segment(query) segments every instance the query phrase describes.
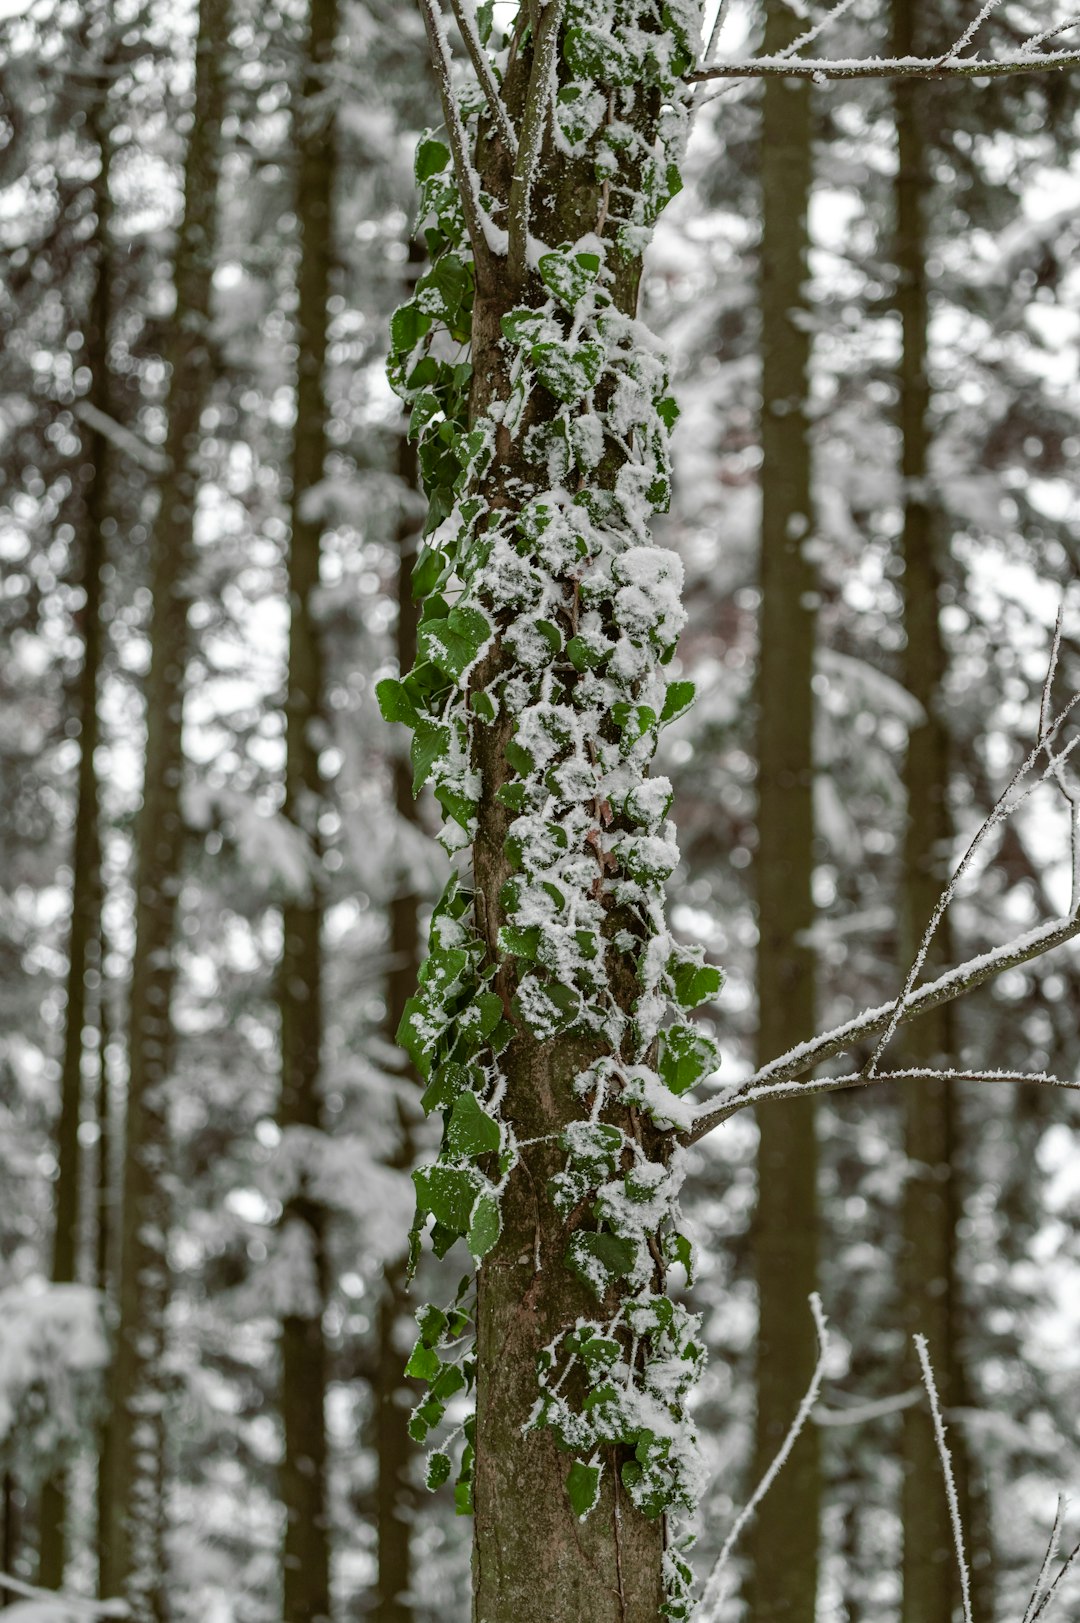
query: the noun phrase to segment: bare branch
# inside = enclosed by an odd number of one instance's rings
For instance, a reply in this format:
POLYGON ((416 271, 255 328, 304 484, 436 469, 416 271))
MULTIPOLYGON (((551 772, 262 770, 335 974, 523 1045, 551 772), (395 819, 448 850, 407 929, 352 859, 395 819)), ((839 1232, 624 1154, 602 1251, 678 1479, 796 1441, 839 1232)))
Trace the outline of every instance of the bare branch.
POLYGON ((993 78, 1023 73, 1063 70, 1080 67, 1080 52, 1063 52, 1041 56, 1025 56, 988 60, 976 57, 953 61, 912 58, 869 58, 861 60, 792 60, 782 57, 761 57, 744 61, 717 64, 687 74, 687 82, 698 83, 716 79, 747 79, 771 77, 807 78, 822 83, 835 80, 937 78, 993 78))
POLYGON ((438 0, 419 0, 439 89, 456 173, 473 251, 478 260, 487 258, 490 252, 479 191, 478 177, 469 155, 468 143, 452 81, 452 59, 443 16, 438 0))
POLYGON ((1047 736, 1050 721, 1052 688, 1059 661, 1064 615, 1064 600, 1061 601, 1056 618, 1051 652, 1046 676, 1043 687, 1040 708, 1038 738, 1040 744, 1047 736))
POLYGON ((748 1502, 733 1524, 709 1576, 702 1598, 700 1615, 701 1623, 713 1623, 724 1598, 719 1581, 742 1532, 780 1473, 816 1405, 830 1348, 827 1322, 818 1293, 814 1291, 809 1299, 819 1342, 819 1356, 809 1385, 793 1421, 777 1453, 748 1502))
POLYGON ((960 1581, 964 1623, 973 1623, 970 1590, 970 1574, 966 1558, 958 1498, 935 1379, 929 1357, 926 1337, 916 1333, 914 1340, 930 1405, 936 1445, 944 1481, 960 1581))
POLYGON ((1053 1582, 1047 1590, 1032 1616, 1032 1623, 1036 1623, 1039 1618, 1046 1612, 1062 1580, 1080 1556, 1080 1542, 1072 1550, 1062 1565, 1053 1582))
POLYGON ((121 1600, 98 1601, 64 1591, 56 1591, 31 1585, 4 1572, 0 1572, 0 1593, 7 1590, 28 1600, 50 1603, 54 1608, 58 1603, 65 1613, 83 1614, 89 1619, 127 1619, 130 1615, 130 1609, 127 1603, 121 1600))
POLYGON ((464 44, 485 95, 494 122, 511 156, 517 153, 517 136, 493 73, 488 56, 479 36, 473 0, 451 0, 452 9, 464 44))
POLYGON ((565 0, 545 0, 534 39, 532 64, 508 209, 508 260, 512 285, 519 288, 525 280, 531 208, 532 189, 549 113, 550 91, 565 0))
MULTIPOLYGON (((684 1139, 689 1143, 697 1142, 746 1104, 764 1098, 815 1090, 815 1081, 797 1081, 810 1070, 886 1029, 896 1004, 892 1002, 862 1011, 853 1019, 785 1052, 770 1062, 721 1103, 701 1106, 702 1113, 684 1139), (781 1084, 792 1083, 786 1090, 781 1084)), ((1017 968, 1080 935, 1080 915, 1074 914, 1054 921, 947 971, 913 992, 902 1015, 905 1021, 949 1002, 1011 968, 1017 968)), ((826 1078, 817 1091, 834 1091, 838 1080, 826 1078)), ((860 1085, 859 1079, 838 1079, 846 1087, 860 1085)), ((862 1083, 873 1080, 858 1074, 862 1083)))

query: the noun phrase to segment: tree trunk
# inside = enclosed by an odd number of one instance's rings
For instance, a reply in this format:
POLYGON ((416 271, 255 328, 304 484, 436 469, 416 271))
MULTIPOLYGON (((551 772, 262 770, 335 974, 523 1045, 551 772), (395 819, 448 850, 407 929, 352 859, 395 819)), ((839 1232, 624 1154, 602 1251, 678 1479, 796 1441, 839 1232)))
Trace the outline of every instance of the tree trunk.
MULTIPOLYGON (((926 86, 909 83, 894 86, 899 152, 895 191, 897 294, 903 341, 900 382, 904 514, 902 549, 904 566, 905 686, 922 708, 925 718, 911 729, 904 770, 907 811, 905 836, 901 942, 902 970, 905 974, 948 877, 953 830, 948 803, 950 744, 942 691, 948 662, 939 625, 940 587, 937 524, 928 488, 929 423, 927 241, 926 212, 930 175, 928 140, 933 101, 926 86)), ((955 1156, 957 1100, 954 1083, 930 1080, 904 1086, 905 1146, 908 1168, 903 1207, 901 1290, 907 1331, 926 1335, 944 1409, 964 1403, 958 1328, 961 1316, 955 1251, 957 1212, 955 1156)), ((903 1623, 950 1623, 960 1598, 952 1535, 930 1414, 921 1404, 904 1410, 902 1443, 903 1623)), ((903 1066, 947 1066, 955 1050, 953 1008, 948 1003, 903 1030, 903 1066)), ((912 0, 895 0, 893 21, 895 53, 910 54, 918 45, 917 9, 912 0)), ((966 1457, 960 1428, 952 1427, 950 1439, 964 1525, 969 1528, 966 1457)), ((927 973, 939 972, 953 961, 948 917, 938 931, 927 960, 927 973)), ((909 1349, 909 1380, 918 1381, 918 1367, 909 1349)))
MULTIPOLYGON (((57 1132, 57 1174, 52 1271, 54 1283, 73 1283, 77 1272, 83 1159, 78 1136, 83 1097, 84 1031, 94 1012, 87 1007, 100 999, 100 925, 102 898, 99 790, 95 762, 99 731, 98 690, 102 651, 102 573, 107 551, 103 525, 107 516, 108 442, 100 433, 84 429, 81 583, 84 599, 80 612, 83 660, 75 706, 79 732, 76 821, 72 857, 73 882, 61 1081, 61 1106, 57 1132), (97 975, 96 993, 90 976, 97 975)), ((92 121, 100 168, 94 187, 93 285, 85 333, 84 362, 91 374, 90 403, 98 412, 109 413, 108 348, 111 313, 110 256, 109 142, 98 106, 92 121)), ((59 1473, 44 1484, 40 1509, 38 1582, 45 1588, 60 1589, 65 1579, 67 1492, 65 1477, 59 1473)))
POLYGON ((181 803, 183 698, 188 650, 188 591, 193 562, 201 415, 212 379, 209 330, 224 81, 221 64, 228 42, 228 6, 221 0, 200 0, 192 109, 184 177, 184 214, 178 229, 175 269, 176 307, 165 348, 170 374, 166 451, 171 472, 163 488, 152 548, 151 666, 146 691, 147 738, 143 797, 136 828, 136 940, 132 970, 118 1333, 112 1376, 111 1459, 104 1558, 104 1590, 127 1601, 136 1623, 165 1617, 167 1587, 164 1566, 165 1485, 162 1360, 169 1289, 167 1246, 170 1220, 167 1094, 174 1048, 170 1009, 175 973, 174 936, 183 849, 181 803))
MULTIPOLYGON (((463 141, 449 118, 475 258, 475 298, 451 255, 437 259, 420 301, 394 321, 400 380, 412 397, 412 339, 437 293, 450 331, 471 327, 472 398, 456 444, 475 517, 462 516, 456 543, 469 591, 452 609, 434 592, 425 602, 415 683, 384 685, 384 710, 420 703, 413 760, 472 843, 472 878, 457 912, 437 913, 429 960, 403 1032, 436 1093, 470 1075, 471 1099, 445 1100, 446 1118, 472 1122, 489 1145, 497 1111, 506 1173, 446 1141, 440 1167, 418 1176, 421 1226, 434 1214, 436 1250, 465 1232, 480 1266, 475 1309, 476 1416, 457 1489, 459 1508, 474 1507, 473 1607, 477 1623, 656 1623, 668 1590, 671 1618, 687 1617, 669 1515, 693 1502, 694 1440, 673 1387, 661 1437, 643 1423, 654 1381, 698 1360, 692 1323, 666 1296, 664 1252, 681 1165, 669 1169, 677 1104, 656 1073, 676 969, 687 1007, 716 993, 720 976, 662 931, 663 883, 672 859, 663 783, 648 791, 646 773, 667 691, 661 666, 681 626, 676 559, 647 543, 646 519, 666 498, 666 374, 633 317, 651 222, 668 197, 684 131, 681 74, 691 62, 701 13, 695 5, 626 0, 613 11, 551 1, 518 9, 502 88, 521 154, 515 165, 492 119, 481 116, 476 155, 493 210, 493 231, 481 228, 463 141), (620 1370, 606 1396, 587 1408, 587 1373, 565 1341, 586 1321, 612 1329, 620 1370), (576 1161, 577 1133, 595 1128, 617 1146, 607 1173, 576 1161), (664 1189, 639 1222, 618 1196, 638 1166, 647 1166, 650 1188, 664 1189), (553 728, 548 782, 521 741, 549 715, 553 728), (577 88, 557 105, 559 141, 549 133, 550 85, 577 78, 577 88), (471 1214, 442 1202, 445 1187, 483 1190, 471 1214), (554 831, 550 848, 523 809, 542 805, 554 831), (539 344, 502 319, 530 322, 546 307, 539 344), (544 245, 577 244, 585 257, 544 256, 544 245), (528 908, 552 901, 547 922, 530 930, 528 908), (632 1333, 625 1315, 645 1314, 651 1327, 632 1333), (489 545, 505 547, 505 565, 487 564, 489 545), (613 1205, 607 1218, 597 1214, 604 1189, 613 1205), (567 132, 583 97, 584 123, 567 132), (455 1056, 477 1054, 471 1073, 455 1056)), ((437 417, 420 451, 435 523, 456 504, 437 417)), ((446 150, 428 146, 424 158, 439 168, 446 150)), ((429 17, 436 62, 446 48, 429 17)))
MULTIPOLYGON (((815 1028, 814 957, 804 938, 813 921, 813 678, 816 574, 806 554, 813 532, 810 441, 807 413, 810 335, 794 315, 805 308, 808 243, 807 213, 812 182, 811 91, 807 82, 774 79, 762 86, 761 156, 762 234, 759 255, 762 362, 762 489, 760 650, 757 681, 758 843, 755 872, 758 915, 759 1063, 812 1036, 815 1028)), ((760 1480, 776 1453, 810 1381, 817 1352, 807 1297, 818 1287, 817 1155, 814 1100, 786 1100, 782 1109, 759 1111, 758 1202, 753 1236, 759 1303, 753 1480, 760 1480)), ((817 1431, 808 1427, 754 1519, 749 1532, 751 1615, 756 1623, 813 1623, 817 1594, 820 1484, 817 1431)), ((781 0, 768 0, 764 51, 779 52, 800 32, 800 20, 781 0)))
MULTIPOLYGON (((324 800, 319 763, 323 722, 323 661, 314 602, 320 579, 321 521, 308 505, 324 474, 327 412, 324 390, 333 241, 334 137, 328 125, 325 98, 338 24, 337 0, 311 0, 305 75, 295 125, 299 154, 296 209, 300 239, 296 344, 299 356, 292 475, 291 538, 289 557, 290 644, 286 714, 286 775, 284 814, 303 831, 316 866, 321 852, 319 817, 324 800)), ((327 1359, 322 1318, 327 1291, 326 1212, 302 1182, 283 1212, 282 1227, 301 1236, 304 1277, 281 1328, 281 1411, 285 1442, 279 1483, 285 1511, 283 1562, 283 1615, 286 1623, 328 1623, 331 1613, 326 1418, 327 1359)), ((320 1065, 323 1033, 322 900, 320 875, 315 870, 308 893, 290 898, 283 909, 283 947, 279 988, 282 1069, 279 1119, 282 1129, 323 1129, 320 1065)))

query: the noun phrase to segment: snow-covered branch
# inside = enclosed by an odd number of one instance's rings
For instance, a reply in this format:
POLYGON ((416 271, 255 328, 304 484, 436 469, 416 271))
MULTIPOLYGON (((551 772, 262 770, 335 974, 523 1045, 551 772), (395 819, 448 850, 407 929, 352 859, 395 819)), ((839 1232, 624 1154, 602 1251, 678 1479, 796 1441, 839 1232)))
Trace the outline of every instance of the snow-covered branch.
POLYGON ((1063 52, 1039 56, 1024 54, 996 59, 970 58, 955 60, 948 58, 873 58, 842 60, 816 59, 792 59, 782 56, 756 58, 717 64, 699 69, 687 76, 688 82, 774 77, 807 78, 820 83, 834 80, 930 78, 993 78, 1022 73, 1075 69, 1080 66, 1080 52, 1063 52))
POLYGON ((100 1601, 62 1591, 56 1591, 31 1585, 4 1572, 0 1572, 0 1594, 5 1590, 26 1600, 41 1603, 55 1609, 50 1611, 50 1616, 58 1616, 61 1612, 88 1619, 122 1619, 130 1617, 130 1610, 126 1602, 119 1600, 100 1601))
POLYGON ((452 80, 452 60, 445 19, 437 0, 419 0, 440 93, 453 161, 471 244, 477 260, 483 260, 489 253, 488 234, 486 230, 477 174, 469 153, 469 146, 452 80))
MULTIPOLYGON (((686 1139, 695 1143, 745 1105, 761 1098, 817 1091, 834 1091, 838 1087, 852 1087, 874 1080, 860 1074, 849 1078, 821 1079, 819 1083, 795 1080, 816 1066, 861 1042, 874 1038, 887 1028, 896 1006, 895 1000, 869 1009, 821 1035, 791 1049, 770 1062, 720 1104, 706 1104, 686 1139)), ((905 1021, 951 1001, 1009 969, 1019 967, 1080 935, 1080 916, 1055 920, 949 970, 911 993, 902 1016, 905 1021)))

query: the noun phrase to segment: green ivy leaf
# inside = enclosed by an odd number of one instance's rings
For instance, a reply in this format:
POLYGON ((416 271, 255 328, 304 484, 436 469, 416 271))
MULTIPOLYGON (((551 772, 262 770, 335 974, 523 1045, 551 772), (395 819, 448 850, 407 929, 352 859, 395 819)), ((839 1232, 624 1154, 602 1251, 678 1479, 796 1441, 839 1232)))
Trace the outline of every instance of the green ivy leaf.
POLYGON ((692 1009, 717 997, 724 980, 723 972, 715 966, 697 963, 687 959, 674 959, 669 961, 668 972, 671 978, 675 999, 683 1008, 692 1009))
POLYGON ((415 303, 410 302, 398 308, 391 319, 391 341, 393 349, 400 353, 408 353, 431 330, 432 318, 417 307, 415 303))
POLYGON ((693 1248, 690 1240, 686 1235, 676 1231, 668 1235, 665 1244, 665 1253, 668 1261, 678 1263, 685 1270, 688 1286, 693 1284, 693 1248))
POLYGON ((430 1491, 435 1491, 449 1480, 451 1472, 451 1461, 448 1455, 440 1451, 434 1451, 428 1457, 425 1482, 427 1487, 430 1491))
POLYGON ((421 1337, 414 1347, 405 1369, 406 1376, 432 1382, 438 1375, 442 1367, 442 1362, 434 1349, 426 1345, 421 1337))
POLYGON ((588 1465, 580 1461, 573 1461, 566 1480, 567 1490, 573 1510, 579 1520, 584 1520, 595 1507, 599 1499, 601 1471, 599 1467, 588 1465))
POLYGON ((376 684, 376 694, 380 710, 385 720, 390 723, 398 722, 414 727, 418 719, 416 710, 401 682, 392 678, 386 678, 376 684))
POLYGON ((636 1259, 636 1248, 633 1241, 608 1232, 598 1233, 578 1231, 572 1238, 566 1256, 567 1267, 599 1296, 603 1297, 613 1280, 625 1277, 632 1272, 636 1259))
POLYGON ((428 659, 453 680, 459 680, 467 668, 474 663, 481 649, 491 636, 493 628, 483 613, 474 607, 453 607, 446 618, 425 619, 418 630, 418 649, 421 657, 428 659))
POLYGON ((666 690, 660 721, 662 726, 672 722, 687 712, 693 704, 695 696, 695 684, 691 681, 674 681, 669 684, 666 690))
POLYGON ((498 1202, 492 1194, 482 1193, 476 1200, 470 1223, 467 1242, 470 1251, 478 1263, 496 1244, 501 1232, 501 1216, 498 1202))
POLYGON ((666 1086, 677 1096, 685 1093, 718 1067, 720 1060, 719 1047, 711 1037, 690 1025, 674 1025, 661 1034, 658 1064, 659 1072, 666 1086))
POLYGON ((413 783, 413 795, 417 795, 428 779, 435 763, 448 753, 450 736, 448 726, 420 719, 415 729, 410 751, 410 755, 414 770, 413 783))
POLYGON ((446 1130, 446 1146, 448 1153, 455 1157, 473 1157, 499 1150, 501 1139, 498 1123, 484 1111, 473 1092, 469 1091, 461 1094, 455 1101, 446 1130))
POLYGON ((471 1168, 453 1168, 439 1165, 419 1169, 412 1174, 419 1209, 432 1214, 439 1223, 456 1237, 467 1234, 471 1214, 481 1182, 480 1175, 471 1168))

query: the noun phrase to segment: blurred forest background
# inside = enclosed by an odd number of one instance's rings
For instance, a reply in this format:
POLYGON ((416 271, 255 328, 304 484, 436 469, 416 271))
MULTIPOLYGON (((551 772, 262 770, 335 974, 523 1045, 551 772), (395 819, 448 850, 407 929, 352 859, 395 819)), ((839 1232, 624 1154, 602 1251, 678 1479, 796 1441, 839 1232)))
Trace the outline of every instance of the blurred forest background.
MULTIPOLYGON (((114 1596, 141 1562, 144 1616, 217 1623, 458 1622, 468 1615, 468 1531, 447 1490, 427 1499, 402 1368, 415 1331, 403 1276, 413 1166, 433 1135, 394 1034, 445 869, 434 806, 413 799, 403 737, 380 720, 373 685, 413 659, 416 617, 408 581, 426 519, 400 409, 383 375, 389 318, 425 270, 413 204, 416 139, 440 118, 419 16, 405 0, 10 0, 0 8, 0 1573, 0 1597, 43 1622, 70 1614, 20 1598, 26 1585, 114 1596), (131 1551, 120 1512, 142 1493, 148 1548, 131 1551), (133 1362, 152 1373, 152 1400, 130 1412, 133 1362)), ((684 559, 691 622, 678 655, 700 702, 664 736, 684 860, 671 886, 675 925, 729 973, 711 1020, 729 1084, 790 1043, 894 994, 945 875, 1034 739, 1058 604, 1067 603, 1059 682, 1080 688, 1069 592, 1079 557, 1080 81, 1065 74, 937 84, 833 83, 800 98, 745 82, 703 91, 685 190, 665 216, 648 265, 646 312, 677 358, 676 500, 660 534, 684 559), (812 782, 812 827, 791 789, 812 782)), ((921 1086, 741 1116, 697 1147, 687 1207, 701 1256, 690 1299, 704 1315, 711 1362, 696 1411, 715 1476, 697 1549, 705 1571, 798 1402, 815 1355, 807 1292, 819 1289, 837 1337, 822 1402, 746 1553, 756 1623, 815 1616, 828 1623, 951 1623, 949 1530, 909 1332, 929 1336, 956 1454, 980 1623, 1019 1623, 1056 1500, 1080 1468, 1080 1170, 1072 1099, 1045 1091, 921 1086), (769 1583, 776 1565, 795 1573, 796 1610, 769 1583)), ((1080 957, 1065 947, 915 1027, 898 1045, 907 1058, 1079 1074, 1080 957)), ((1048 792, 997 833, 953 908, 938 963, 974 956, 1069 906, 1068 806, 1048 792)), ((839 7, 826 39, 836 56, 944 52, 977 11, 948 0, 857 0, 839 7)), ((789 44, 818 13, 733 0, 721 41, 730 52, 789 44)), ((1003 0, 994 22, 1006 42, 1054 25, 1041 0, 1003 0)))

